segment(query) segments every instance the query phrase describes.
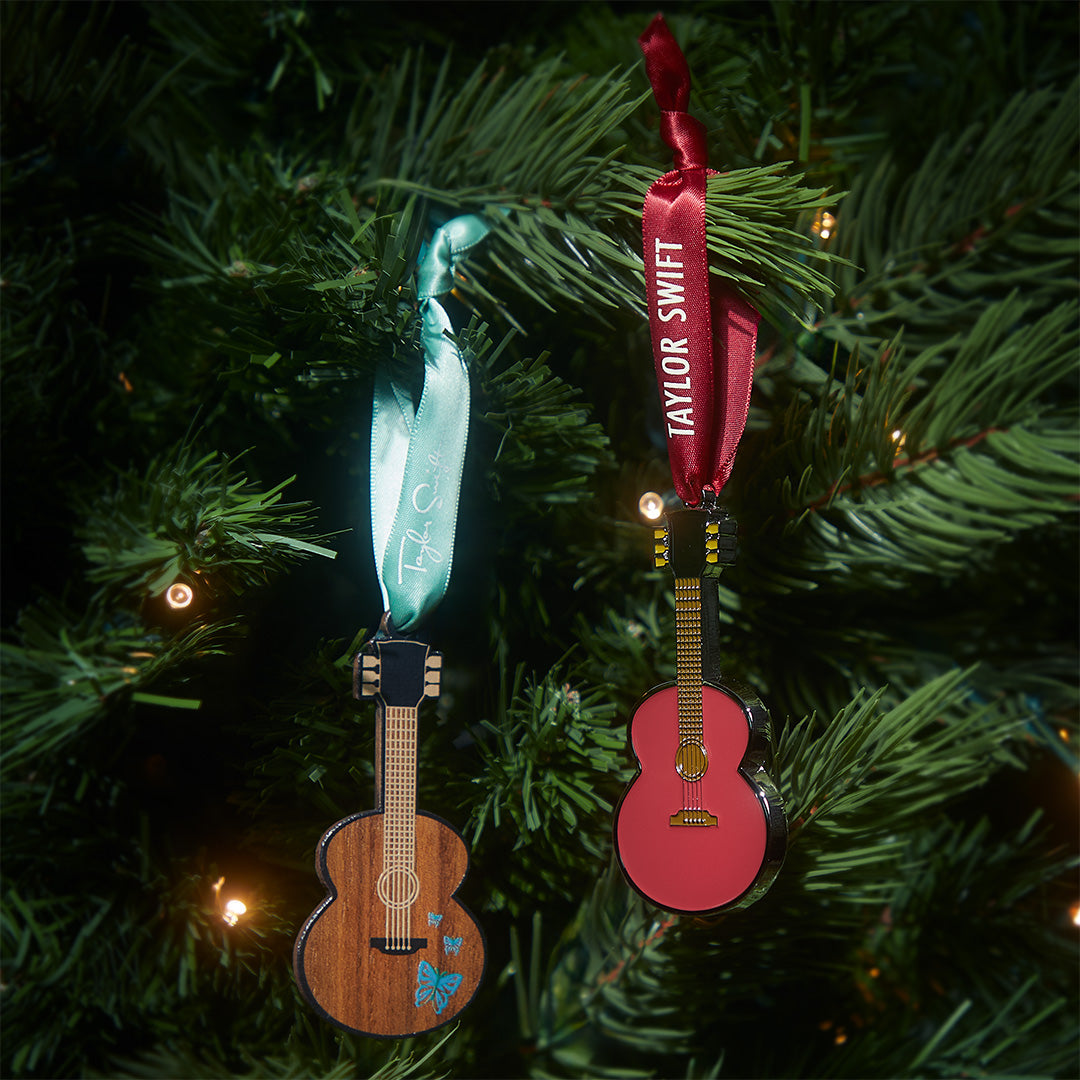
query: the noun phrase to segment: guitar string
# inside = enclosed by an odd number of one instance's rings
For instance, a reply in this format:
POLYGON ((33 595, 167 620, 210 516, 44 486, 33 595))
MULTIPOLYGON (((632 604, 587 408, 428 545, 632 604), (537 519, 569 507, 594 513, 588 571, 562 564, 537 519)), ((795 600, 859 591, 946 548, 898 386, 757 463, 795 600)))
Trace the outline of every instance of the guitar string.
POLYGON ((387 774, 384 802, 383 901, 386 908, 385 925, 387 947, 398 951, 407 949, 411 941, 411 910, 419 894, 419 881, 415 873, 415 786, 416 710, 403 707, 387 707, 385 759, 387 774))
MULTIPOLYGON (((682 578, 675 581, 677 663, 679 710, 679 742, 696 744, 704 753, 703 724, 703 690, 701 678, 701 628, 700 579, 682 578)), ((694 811, 699 820, 703 811, 702 776, 692 780, 681 775, 683 792, 683 811, 694 811)))
POLYGON ((405 797, 403 786, 405 781, 406 725, 404 712, 399 712, 397 798, 395 830, 396 852, 398 867, 395 877, 395 890, 397 930, 396 947, 400 950, 407 948, 405 903, 407 895, 408 881, 408 867, 406 862, 404 833, 405 797))
POLYGON ((390 898, 388 886, 391 882, 392 846, 392 812, 393 794, 395 790, 394 775, 394 731, 392 710, 387 709, 386 728, 386 803, 384 810, 388 812, 384 819, 384 863, 383 867, 384 881, 382 892, 386 911, 385 941, 388 948, 392 946, 392 903, 388 902, 390 898))

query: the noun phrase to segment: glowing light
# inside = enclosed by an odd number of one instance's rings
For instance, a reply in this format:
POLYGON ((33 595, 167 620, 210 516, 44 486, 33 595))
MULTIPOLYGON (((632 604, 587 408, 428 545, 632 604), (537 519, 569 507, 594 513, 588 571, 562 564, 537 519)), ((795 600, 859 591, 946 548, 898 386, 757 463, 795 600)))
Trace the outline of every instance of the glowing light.
POLYGON ((176 582, 168 588, 166 595, 166 600, 170 607, 174 609, 182 609, 186 608, 191 604, 194 597, 194 591, 190 586, 182 582, 176 582))
POLYGON ((1070 913, 1072 921, 1074 925, 1080 927, 1080 901, 1072 906, 1070 913))
POLYGON ((231 926, 235 926, 238 922, 241 916, 245 914, 247 910, 246 904, 242 901, 234 898, 226 902, 224 912, 222 917, 225 922, 231 926))
POLYGON ((815 220, 811 230, 823 240, 829 239, 836 225, 836 217, 830 213, 826 211, 820 214, 815 220))
POLYGON ((895 448, 897 454, 903 449, 905 441, 905 434, 901 429, 897 428, 891 432, 891 437, 896 445, 895 448))
POLYGON ((662 496, 655 492, 649 491, 640 496, 638 506, 639 512, 646 521, 658 521, 664 511, 664 502, 662 496))
POLYGON ((1068 742, 1070 739, 1070 734, 1067 728, 1062 727, 1058 729, 1059 736, 1063 741, 1068 742))

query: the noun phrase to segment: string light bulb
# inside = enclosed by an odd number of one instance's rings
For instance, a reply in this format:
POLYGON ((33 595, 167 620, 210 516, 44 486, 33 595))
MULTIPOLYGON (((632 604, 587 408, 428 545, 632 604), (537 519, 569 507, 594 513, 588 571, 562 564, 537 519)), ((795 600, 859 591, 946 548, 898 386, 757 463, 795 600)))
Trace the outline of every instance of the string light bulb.
POLYGON ((229 926, 235 926, 238 922, 241 916, 245 914, 247 910, 246 904, 239 899, 233 898, 226 902, 222 918, 229 926))
POLYGON ((222 906, 221 897, 221 891, 226 879, 222 875, 213 883, 212 888, 214 893, 216 906, 224 922, 230 926, 235 926, 247 911, 247 906, 244 901, 237 898, 228 899, 222 906))
POLYGON ((189 607, 194 598, 194 591, 191 586, 181 581, 177 581, 170 585, 165 594, 166 601, 170 607, 177 611, 189 607))
POLYGON ((1076 902, 1070 909, 1070 915, 1074 926, 1080 927, 1080 902, 1076 902))
POLYGON ((659 520, 664 511, 664 501, 661 495, 651 490, 641 495, 638 504, 639 513, 644 520, 651 522, 659 520))

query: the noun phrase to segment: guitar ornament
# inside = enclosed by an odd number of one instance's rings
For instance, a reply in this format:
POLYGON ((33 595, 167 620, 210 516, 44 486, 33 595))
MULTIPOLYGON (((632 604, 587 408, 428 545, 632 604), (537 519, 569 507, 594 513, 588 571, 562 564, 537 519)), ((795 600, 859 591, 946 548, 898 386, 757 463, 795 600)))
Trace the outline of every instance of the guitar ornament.
POLYGON ((637 704, 628 727, 640 771, 622 796, 615 817, 615 851, 626 877, 638 892, 662 909, 681 913, 708 914, 752 902, 769 887, 783 859, 786 831, 780 800, 767 772, 769 747, 768 714, 753 692, 722 683, 715 653, 718 574, 722 565, 733 562, 735 522, 721 509, 707 503, 703 508, 669 511, 667 528, 656 529, 656 565, 671 566, 675 578, 676 682, 655 687, 637 704))
POLYGON ((475 919, 454 897, 468 869, 468 853, 462 837, 443 819, 416 809, 417 708, 424 697, 438 697, 442 656, 426 645, 398 633, 411 631, 439 603, 449 584, 469 416, 470 390, 467 366, 451 335, 451 320, 438 298, 454 288, 454 263, 483 240, 491 226, 478 215, 461 215, 436 228, 417 271, 424 377, 420 402, 415 405, 410 388, 395 382, 389 363, 376 368, 371 422, 370 471, 372 545, 384 611, 379 631, 354 660, 354 696, 376 698, 376 809, 350 816, 328 829, 317 846, 316 869, 328 895, 303 925, 294 950, 294 974, 302 993, 323 1017, 353 1032, 379 1037, 403 1037, 440 1027, 462 1012, 476 994, 486 964, 483 934, 475 919))
POLYGON ((424 697, 438 697, 442 656, 421 642, 395 636, 386 615, 379 635, 359 653, 354 664, 354 696, 376 698, 376 809, 352 815, 333 825, 323 836, 316 852, 316 869, 328 895, 303 925, 294 949, 294 973, 301 991, 321 1016, 355 1033, 379 1037, 402 1037, 432 1030, 452 1020, 474 997, 486 966, 483 933, 470 912, 453 898, 468 869, 468 853, 461 835, 440 817, 416 809, 416 759, 418 706, 424 697))
POLYGON ((707 237, 707 140, 704 126, 688 113, 690 75, 686 60, 660 14, 639 39, 660 115, 660 134, 673 152, 675 167, 649 186, 642 213, 644 267, 651 342, 675 491, 687 508, 667 513, 667 528, 657 530, 656 565, 675 572, 677 683, 656 688, 642 699, 631 718, 629 733, 639 770, 615 812, 616 853, 629 882, 649 901, 674 912, 704 914, 747 904, 766 890, 780 866, 786 841, 786 827, 779 797, 767 774, 768 715, 755 695, 722 682, 716 652, 719 572, 734 559, 735 525, 715 500, 730 476, 748 411, 753 378, 758 312, 722 280, 711 286, 707 237))

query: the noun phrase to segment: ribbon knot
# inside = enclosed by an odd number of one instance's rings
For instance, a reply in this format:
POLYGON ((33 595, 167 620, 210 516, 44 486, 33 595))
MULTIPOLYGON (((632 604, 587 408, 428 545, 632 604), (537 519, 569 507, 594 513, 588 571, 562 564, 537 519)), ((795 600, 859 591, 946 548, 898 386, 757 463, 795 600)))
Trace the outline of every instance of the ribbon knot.
POLYGON ((370 461, 372 534, 377 573, 384 604, 398 630, 411 630, 437 605, 447 589, 451 572, 461 478, 468 434, 470 395, 468 372, 459 350, 447 334, 453 330, 449 315, 437 298, 453 289, 455 261, 483 240, 491 228, 486 220, 476 215, 461 215, 438 228, 424 254, 417 275, 425 379, 420 402, 415 408, 408 389, 393 382, 387 364, 377 369, 373 404, 370 461))
POLYGON ((686 112, 670 110, 664 110, 661 116, 660 132, 663 140, 673 151, 675 169, 680 172, 706 168, 707 156, 706 133, 704 125, 686 112))

